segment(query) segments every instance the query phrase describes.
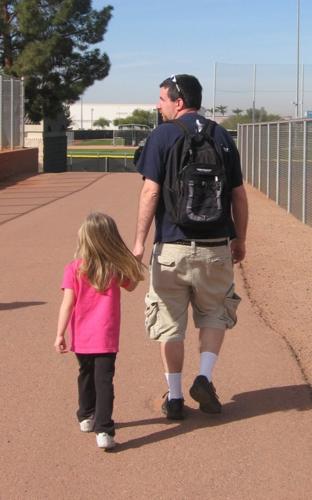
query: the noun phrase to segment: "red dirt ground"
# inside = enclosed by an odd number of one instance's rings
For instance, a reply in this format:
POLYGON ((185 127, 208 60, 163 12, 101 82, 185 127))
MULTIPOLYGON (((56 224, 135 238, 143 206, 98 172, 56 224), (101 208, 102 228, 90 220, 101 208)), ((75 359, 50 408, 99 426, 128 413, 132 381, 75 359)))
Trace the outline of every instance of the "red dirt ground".
MULTIPOLYGON (((120 353, 117 359, 115 413, 118 446, 112 454, 96 449, 94 434, 80 434, 75 418, 77 366, 73 354, 58 356, 53 349, 57 315, 61 297, 59 287, 64 265, 73 257, 77 230, 88 211, 101 210, 113 215, 127 243, 132 247, 141 178, 133 174, 63 173, 41 175, 0 185, 1 279, 2 283, 0 300, 2 353, 0 376, 2 411, 0 417, 0 466, 2 473, 0 496, 2 500, 39 499, 124 499, 187 500, 191 498, 221 500, 309 500, 312 487, 311 462, 312 443, 311 392, 307 380, 311 380, 311 267, 312 231, 253 189, 248 189, 251 216, 246 261, 236 269, 237 290, 243 299, 239 312, 239 324, 229 332, 216 368, 214 381, 223 404, 223 414, 215 418, 201 414, 187 392, 198 370, 197 336, 190 319, 187 335, 185 367, 183 382, 188 416, 184 422, 168 422, 160 413, 161 397, 166 388, 157 345, 147 340, 144 331, 143 307, 147 281, 131 293, 124 292, 122 298, 123 309, 120 353)), ((147 264, 151 245, 151 237, 145 259, 147 264)))

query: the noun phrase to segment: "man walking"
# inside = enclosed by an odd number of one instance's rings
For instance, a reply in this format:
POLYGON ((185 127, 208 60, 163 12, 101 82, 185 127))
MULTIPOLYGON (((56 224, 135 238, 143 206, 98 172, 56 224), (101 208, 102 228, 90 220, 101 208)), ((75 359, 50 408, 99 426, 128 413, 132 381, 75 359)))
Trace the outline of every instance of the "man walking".
POLYGON ((212 381, 212 372, 223 342, 225 330, 234 326, 236 322, 236 311, 240 298, 234 293, 233 274, 233 264, 244 260, 248 212, 247 198, 243 184, 239 155, 231 136, 220 126, 214 124, 213 139, 223 159, 227 182, 228 199, 227 216, 204 233, 194 226, 186 228, 174 223, 164 203, 163 187, 169 153, 178 139, 184 134, 183 127, 193 133, 203 128, 205 120, 198 112, 201 106, 202 88, 198 80, 194 76, 183 74, 170 76, 160 84, 160 97, 158 107, 164 122, 150 134, 137 165, 138 170, 143 176, 144 184, 140 195, 134 253, 141 260, 145 249, 145 242, 154 217, 156 230, 150 270, 150 287, 146 299, 146 328, 151 339, 161 342, 161 354, 169 390, 161 409, 168 419, 184 419, 184 402, 181 379, 184 356, 184 343, 189 303, 192 307, 195 327, 199 329, 199 344, 200 358, 198 374, 190 390, 191 397, 198 402, 201 410, 207 413, 221 413, 221 405, 212 381), (172 123, 178 118, 182 126, 172 123))

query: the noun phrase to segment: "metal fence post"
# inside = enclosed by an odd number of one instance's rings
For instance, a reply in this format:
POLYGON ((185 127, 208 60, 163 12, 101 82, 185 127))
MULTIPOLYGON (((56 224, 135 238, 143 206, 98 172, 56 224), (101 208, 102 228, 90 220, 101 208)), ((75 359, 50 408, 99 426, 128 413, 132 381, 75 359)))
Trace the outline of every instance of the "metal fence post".
POLYGON ((25 124, 24 113, 25 113, 24 106, 25 93, 24 92, 24 77, 21 78, 20 89, 20 145, 23 149, 24 147, 25 128, 25 124))
POLYGON ((268 198, 269 197, 270 191, 270 125, 268 122, 267 129, 267 183, 266 181, 267 188, 266 186, 267 193, 266 193, 268 198))
POLYGON ((259 156, 258 163, 258 188, 261 192, 261 176, 262 168, 261 155, 262 137, 261 138, 262 132, 262 126, 260 122, 259 127, 259 151, 258 158, 259 156))
POLYGON ((246 149, 245 153, 246 169, 246 182, 249 182, 248 169, 248 157, 249 139, 249 129, 248 125, 245 125, 246 129, 246 149))
POLYGON ((246 177, 246 165, 244 161, 244 151, 245 145, 244 128, 241 124, 239 128, 240 140, 240 156, 242 163, 243 172, 245 172, 245 179, 246 177))
POLYGON ((0 150, 2 149, 3 143, 3 77, 4 76, 0 75, 0 150))
POLYGON ((237 130, 238 144, 237 144, 240 157, 242 171, 244 175, 245 167, 245 166, 243 162, 243 153, 244 143, 243 134, 243 130, 242 126, 238 124, 237 126, 237 130))
POLYGON ((292 157, 292 146, 291 148, 292 142, 292 123, 290 120, 289 124, 288 145, 288 175, 287 196, 287 212, 290 213, 291 211, 291 190, 292 170, 292 161, 291 163, 292 157))
POLYGON ((307 123, 308 122, 304 121, 303 126, 304 127, 303 132, 304 136, 303 137, 303 183, 302 204, 302 222, 306 224, 306 206, 307 184, 307 167, 306 163, 307 155, 307 123))
POLYGON ((280 155, 280 123, 277 123, 277 156, 276 175, 276 203, 279 204, 279 198, 280 200, 279 191, 279 178, 280 174, 279 170, 280 166, 279 167, 280 155))
POLYGON ((252 173, 252 177, 251 181, 253 187, 254 185, 254 167, 255 147, 255 126, 253 123, 252 128, 252 173))
POLYGON ((10 83, 11 96, 10 105, 10 148, 13 149, 14 149, 14 82, 13 78, 11 78, 10 83))

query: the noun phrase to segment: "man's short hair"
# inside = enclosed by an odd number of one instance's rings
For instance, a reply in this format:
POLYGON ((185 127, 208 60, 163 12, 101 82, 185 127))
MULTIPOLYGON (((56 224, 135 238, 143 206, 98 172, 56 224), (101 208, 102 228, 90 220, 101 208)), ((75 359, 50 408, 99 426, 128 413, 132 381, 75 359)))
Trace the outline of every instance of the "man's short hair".
POLYGON ((200 109, 202 100, 202 87, 198 80, 195 76, 184 74, 177 75, 173 75, 163 81, 160 85, 161 89, 163 87, 168 89, 168 95, 171 100, 175 102, 178 98, 182 98, 186 107, 189 108, 194 108, 198 110, 200 109))

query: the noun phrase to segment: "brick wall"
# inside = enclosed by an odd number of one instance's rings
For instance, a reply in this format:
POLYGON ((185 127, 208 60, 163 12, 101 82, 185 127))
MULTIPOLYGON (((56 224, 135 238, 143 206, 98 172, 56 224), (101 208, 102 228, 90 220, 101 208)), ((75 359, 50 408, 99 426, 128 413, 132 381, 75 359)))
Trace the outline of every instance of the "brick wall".
POLYGON ((13 176, 16 176, 30 174, 34 174, 38 173, 38 148, 29 148, 27 149, 23 149, 8 151, 0 151, 0 180, 13 176))

